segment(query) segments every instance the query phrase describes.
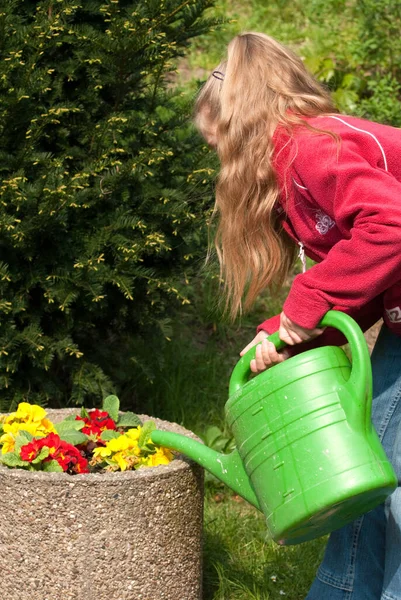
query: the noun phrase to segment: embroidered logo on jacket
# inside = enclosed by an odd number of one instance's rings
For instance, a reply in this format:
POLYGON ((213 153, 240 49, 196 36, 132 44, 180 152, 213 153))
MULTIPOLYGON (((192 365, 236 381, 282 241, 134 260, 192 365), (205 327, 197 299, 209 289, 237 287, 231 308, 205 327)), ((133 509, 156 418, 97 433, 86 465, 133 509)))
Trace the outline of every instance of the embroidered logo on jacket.
POLYGON ((393 323, 401 323, 401 307, 397 306, 395 307, 390 309, 386 309, 386 313, 389 321, 393 323))
POLYGON ((331 218, 331 217, 320 210, 315 212, 316 223, 315 228, 320 234, 325 235, 331 228, 335 226, 335 222, 331 218))

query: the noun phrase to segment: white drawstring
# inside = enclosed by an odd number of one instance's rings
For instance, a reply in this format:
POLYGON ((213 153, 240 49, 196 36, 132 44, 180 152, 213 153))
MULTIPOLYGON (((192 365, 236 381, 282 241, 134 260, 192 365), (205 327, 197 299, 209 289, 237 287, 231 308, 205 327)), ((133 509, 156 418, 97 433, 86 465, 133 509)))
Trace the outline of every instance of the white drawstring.
POLYGON ((299 251, 298 256, 300 258, 302 265, 302 272, 305 273, 306 269, 306 261, 304 249, 304 244, 303 246, 302 242, 298 242, 299 247, 299 251))

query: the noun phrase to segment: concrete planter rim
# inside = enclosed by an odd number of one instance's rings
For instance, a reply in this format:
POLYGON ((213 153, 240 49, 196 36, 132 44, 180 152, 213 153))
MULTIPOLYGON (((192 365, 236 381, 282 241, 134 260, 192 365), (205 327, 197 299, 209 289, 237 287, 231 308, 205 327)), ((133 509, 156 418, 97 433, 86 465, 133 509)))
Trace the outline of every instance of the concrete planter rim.
MULTIPOLYGON (((172 473, 181 471, 187 469, 189 464, 193 464, 193 461, 181 454, 176 454, 174 459, 167 465, 162 465, 123 472, 119 471, 115 472, 102 472, 71 475, 63 472, 28 471, 28 470, 16 468, 10 468, 0 464, 0 473, 21 481, 28 481, 33 480, 38 481, 42 480, 51 481, 56 484, 71 484, 85 483, 87 484, 103 482, 108 485, 112 485, 114 481, 131 481, 141 479, 146 479, 150 482, 152 481, 170 477, 172 473)), ((138 416, 142 421, 149 420, 155 421, 157 429, 173 431, 193 438, 198 439, 192 432, 177 424, 146 415, 138 414, 138 416)), ((57 422, 70 415, 79 413, 79 409, 46 409, 48 419, 53 420, 51 415, 55 415, 54 422, 57 422)))

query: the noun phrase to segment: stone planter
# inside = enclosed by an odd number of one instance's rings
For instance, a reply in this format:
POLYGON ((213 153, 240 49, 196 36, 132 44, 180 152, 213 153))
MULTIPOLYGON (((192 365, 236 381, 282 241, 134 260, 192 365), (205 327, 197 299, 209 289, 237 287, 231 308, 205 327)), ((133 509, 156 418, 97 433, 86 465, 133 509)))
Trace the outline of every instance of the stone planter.
MULTIPOLYGON (((72 476, 62 473, 31 472, 0 466, 0 581, 1 597, 12 600, 201 600, 201 546, 203 507, 203 470, 180 455, 168 465, 121 473, 86 474, 72 476)), ((195 436, 178 425, 154 419, 158 428, 195 436)), ((71 410, 48 410, 48 417, 56 423, 75 411, 71 410)))

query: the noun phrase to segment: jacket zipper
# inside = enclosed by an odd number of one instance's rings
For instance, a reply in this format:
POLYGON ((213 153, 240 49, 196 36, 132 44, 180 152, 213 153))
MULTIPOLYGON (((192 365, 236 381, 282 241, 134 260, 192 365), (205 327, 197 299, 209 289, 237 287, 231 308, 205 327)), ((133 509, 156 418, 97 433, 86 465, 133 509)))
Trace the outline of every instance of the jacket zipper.
POLYGON ((306 271, 306 259, 305 255, 304 246, 302 242, 298 241, 299 250, 298 257, 301 261, 302 265, 302 272, 305 273, 306 271))
POLYGON ((306 257, 305 253, 304 244, 300 241, 298 239, 293 228, 288 221, 283 221, 282 224, 283 227, 288 234, 297 244, 299 246, 298 257, 301 261, 302 265, 302 272, 305 273, 306 271, 306 257))

